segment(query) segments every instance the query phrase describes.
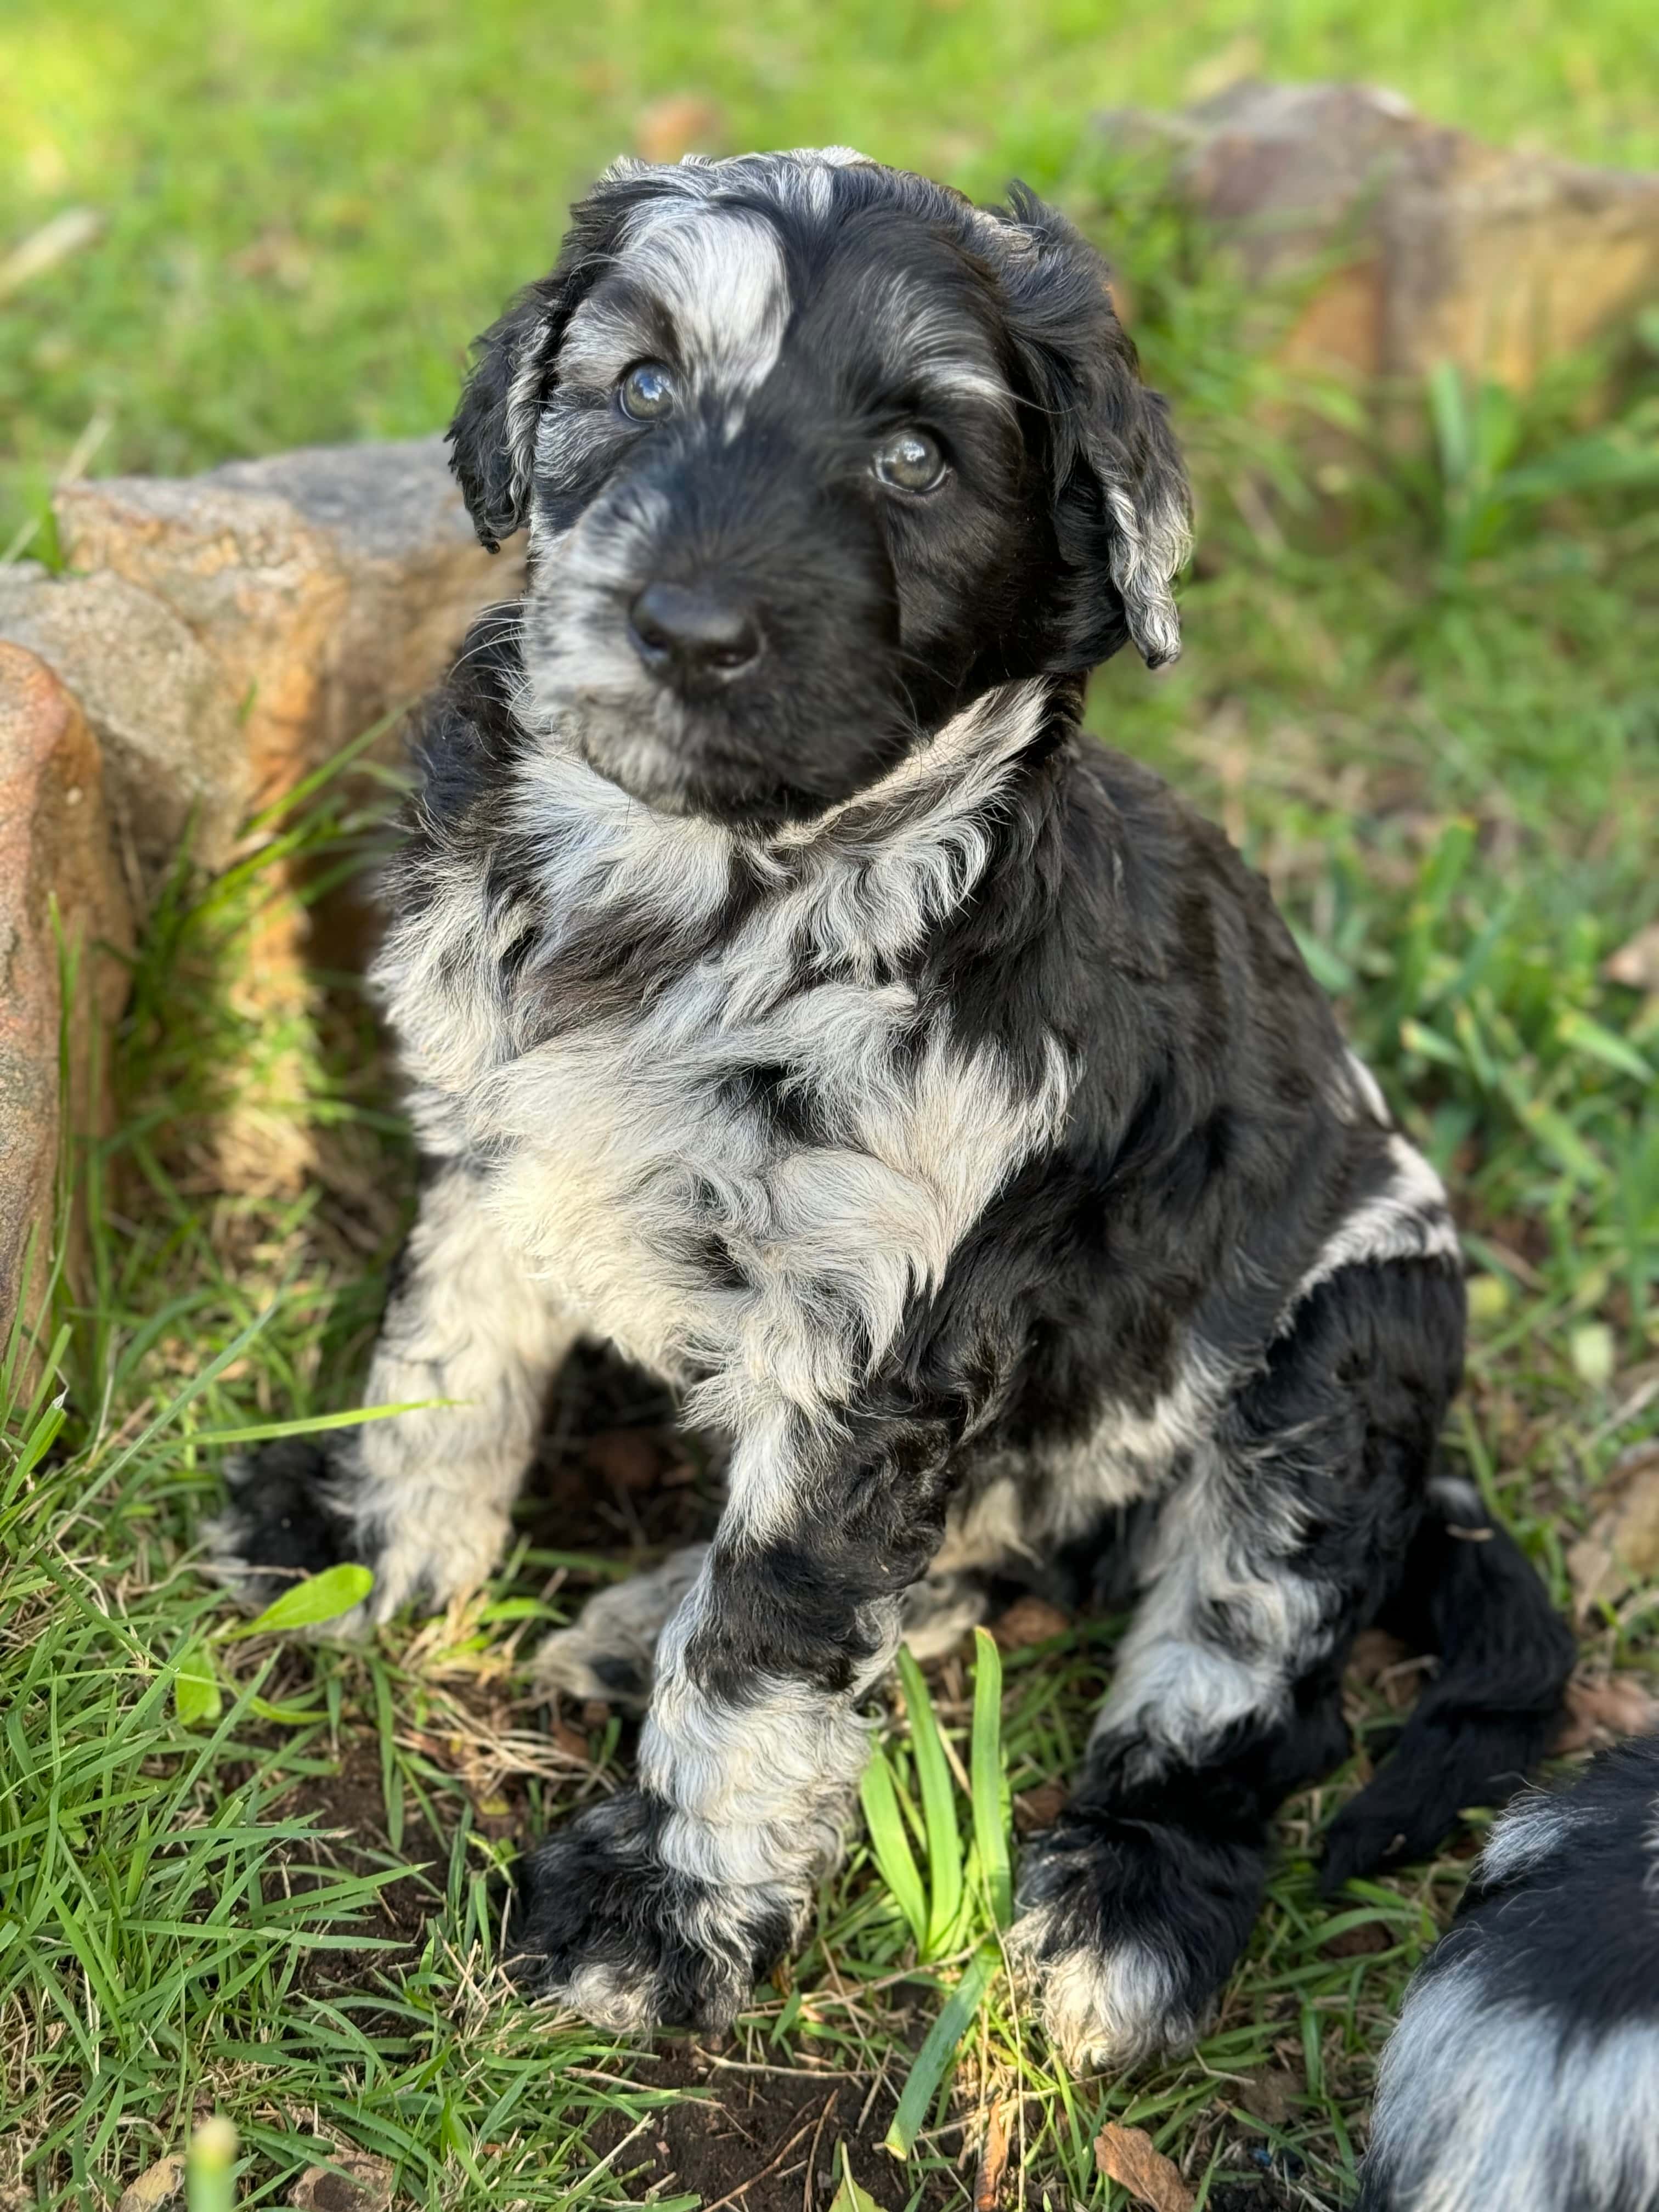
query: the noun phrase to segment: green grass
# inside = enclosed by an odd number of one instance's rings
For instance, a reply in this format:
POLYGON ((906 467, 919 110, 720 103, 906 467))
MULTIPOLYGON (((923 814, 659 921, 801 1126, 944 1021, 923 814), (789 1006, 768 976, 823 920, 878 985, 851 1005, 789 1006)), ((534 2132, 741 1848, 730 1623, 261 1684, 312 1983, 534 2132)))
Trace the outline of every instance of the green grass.
POLYGON ((1239 74, 1359 76, 1395 86, 1431 112, 1505 141, 1520 137, 1591 161, 1659 166, 1659 34, 1649 0, 1466 0, 1452 9, 1434 0, 1283 0, 1271 9, 1215 0, 757 0, 693 9, 680 0, 494 0, 467 9, 450 0, 14 0, 0 17, 0 252, 69 205, 94 209, 107 225, 98 243, 25 288, 0 311, 0 465, 9 463, 0 548, 88 428, 102 439, 94 465, 174 472, 305 441, 416 434, 446 420, 465 344, 530 273, 548 264, 570 198, 632 137, 642 108, 685 93, 715 103, 714 149, 846 141, 989 195, 1017 172, 1045 188, 1064 175, 1091 113, 1122 103, 1172 104, 1239 74))
MULTIPOLYGON (((1261 428, 1261 326, 1204 242, 1087 149, 1084 118, 1107 100, 1170 97, 1246 20, 1223 9, 993 10, 750 10, 726 27, 649 5, 590 15, 307 7, 14 10, 0 30, 0 101, 15 235, 69 201, 106 210, 105 241, 10 301, 0 334, 0 403, 20 519, 98 407, 113 418, 94 465, 182 467, 290 440, 429 428, 445 414, 465 337, 548 248, 562 201, 656 93, 690 86, 721 100, 732 143, 849 137, 988 187, 1017 167, 1060 194, 1123 258, 1151 374, 1174 393, 1204 507, 1182 662, 1154 682, 1126 659, 1097 681, 1092 720, 1218 813, 1270 880, 1398 1109, 1459 1191, 1475 1267, 1475 1338, 1450 1446, 1566 1600, 1565 1547, 1620 1451, 1659 1431, 1659 1006, 1606 980, 1606 956, 1659 913, 1659 689, 1650 647, 1659 608, 1652 356, 1569 366, 1522 408, 1438 380, 1415 459, 1349 441, 1316 465, 1261 428), (239 271, 228 258, 264 231, 299 243, 239 271)), ((518 1841, 629 1771, 618 1724, 592 1712, 550 1737, 526 1696, 526 1656, 607 1566, 554 1548, 532 1516, 504 1571, 471 1605, 346 1652, 238 1633, 191 1558, 230 1436, 350 1406, 411 1189, 410 1158, 364 1006, 349 977, 288 986, 261 952, 292 919, 284 864, 306 858, 313 884, 373 850, 385 799, 336 781, 258 830, 246 862, 212 884, 180 868, 149 923, 116 1054, 117 1127, 70 1163, 88 1214, 90 1260, 40 1387, 21 1382, 0 1451, 0 2205, 104 2207, 215 2107, 237 2124, 241 2201, 280 2203, 300 2169, 346 2146, 392 2160, 404 2202, 438 2209, 696 2201, 656 2148, 686 2075, 671 2045, 622 2045, 507 1999, 493 1978, 501 1874, 518 1841)), ((957 1658, 894 1691, 871 1808, 805 1956, 755 2003, 722 2058, 772 2086, 884 2080, 863 2130, 836 2118, 855 2173, 886 2209, 966 2201, 978 2130, 1000 2106, 1016 2154, 1003 2201, 1121 2208, 1091 2152, 1103 2118, 1149 2129, 1214 2212, 1346 2203, 1376 2057, 1406 1977, 1457 1896, 1457 1854, 1327 1906, 1316 1899, 1310 1850, 1393 1714, 1378 1690, 1354 1689, 1360 1760, 1285 1811, 1281 1865, 1249 1955, 1197 2058, 1105 2082, 1071 2082, 1012 1999, 998 1945, 1005 1814, 1076 1765, 1119 1624, 1104 1621, 1003 1655, 1000 1686, 957 1658), (903 2160, 878 2148, 907 2081, 903 2160)), ((1463 15, 1305 5, 1260 33, 1268 69, 1370 72, 1493 134, 1524 127, 1574 151, 1658 158, 1644 9, 1463 15)), ((1643 1593, 1588 1625, 1592 1660, 1654 1671, 1657 1613, 1643 1593)), ((779 2132, 763 2124, 734 2182, 761 2167, 779 2132)))

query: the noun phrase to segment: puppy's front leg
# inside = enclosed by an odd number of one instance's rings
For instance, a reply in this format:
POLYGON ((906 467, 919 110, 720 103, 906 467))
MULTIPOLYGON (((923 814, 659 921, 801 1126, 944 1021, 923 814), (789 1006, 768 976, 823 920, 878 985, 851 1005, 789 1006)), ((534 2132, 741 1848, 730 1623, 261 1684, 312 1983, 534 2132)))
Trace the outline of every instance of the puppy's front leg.
POLYGON ((641 1739, 638 1786, 590 1809, 542 1844, 526 1864, 510 1969, 532 1993, 558 1996, 600 2026, 624 2031, 659 2022, 723 2027, 743 2007, 755 1982, 801 1933, 819 1876, 835 1862, 870 1741, 860 1705, 890 1664, 901 1636, 900 1595, 923 1571, 938 1540, 932 1474, 943 1455, 925 1444, 900 1467, 890 1441, 861 1450, 848 1441, 836 1459, 791 1448, 785 1420, 765 1448, 740 1444, 733 1460, 732 1499, 695 1584, 661 1636, 653 1694, 641 1739))
POLYGON ((331 1633, 350 1634, 419 1595, 440 1604, 484 1578, 496 1564, 551 1379, 578 1333, 575 1322, 531 1276, 489 1213, 480 1181, 462 1160, 444 1161, 428 1181, 390 1295, 368 1379, 364 1404, 419 1407, 348 1430, 270 1444, 231 1468, 228 1507, 205 1533, 216 1572, 255 1603, 265 1603, 298 1575, 352 1559, 373 1567, 376 1582, 364 1608, 331 1625, 331 1633))

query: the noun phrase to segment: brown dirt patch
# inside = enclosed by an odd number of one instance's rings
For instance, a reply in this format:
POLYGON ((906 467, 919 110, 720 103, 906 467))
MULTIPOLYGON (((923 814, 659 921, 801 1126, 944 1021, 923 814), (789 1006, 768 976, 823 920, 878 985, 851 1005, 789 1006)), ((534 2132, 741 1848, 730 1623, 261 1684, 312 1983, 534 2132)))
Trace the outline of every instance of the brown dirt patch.
POLYGON ((553 1389, 544 1428, 518 1520, 537 1547, 615 1555, 667 1550, 711 1535, 724 1492, 724 1461, 715 1446, 680 1429, 672 1395, 657 1381, 603 1346, 580 1344, 568 1359, 553 1389))
MULTIPOLYGON (((871 2078, 774 2067, 750 2069, 692 2043, 661 2046, 647 2061, 629 2060, 626 2076, 635 2087, 689 2092, 653 2113, 608 2169, 623 2195, 641 2197, 649 2187, 665 2196, 698 2191, 707 2212, 728 2197, 733 2212, 826 2212, 842 2178, 838 2146, 845 2142, 854 2179, 882 2205, 898 2212, 915 2196, 916 2212, 939 2212, 969 2203, 969 2191, 954 2174, 896 2160, 880 2145, 893 2113, 898 2084, 874 2086, 871 2078)), ((601 2157, 627 2134, 626 2124, 612 2121, 592 2139, 601 2157)))

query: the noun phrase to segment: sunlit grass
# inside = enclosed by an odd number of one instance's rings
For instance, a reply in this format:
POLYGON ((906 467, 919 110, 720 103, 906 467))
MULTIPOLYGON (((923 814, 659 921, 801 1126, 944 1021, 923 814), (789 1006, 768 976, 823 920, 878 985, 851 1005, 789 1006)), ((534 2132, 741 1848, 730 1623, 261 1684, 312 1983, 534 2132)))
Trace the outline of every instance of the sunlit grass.
MULTIPOLYGON (((235 2120, 247 2201, 281 2202, 304 2166, 354 2144, 395 2163, 405 2200, 430 2209, 694 2200, 657 2170, 651 2087, 668 2049, 614 2040, 525 2008, 494 1979, 502 1880, 515 1848, 628 1777, 620 1720, 565 1713, 556 1732, 528 1700, 526 1662, 608 1564, 548 1547, 529 1523, 503 1571, 478 1599, 355 1650, 236 1633, 192 1552, 231 1438, 351 1406, 412 1189, 411 1156, 359 987, 350 978, 280 977, 260 951, 304 917, 295 908, 374 850, 392 793, 343 776, 255 827, 236 868, 204 884, 182 862, 148 922, 115 1066, 119 1111, 72 1164, 87 1218, 88 1266, 59 1287, 33 1365, 12 1346, 0 1486, 0 2197, 103 2208, 216 2106, 235 2120)), ((1156 680, 1115 663, 1097 681, 1093 726, 1167 773, 1222 819, 1267 878, 1398 1109, 1457 1192, 1476 1276, 1469 1383, 1449 1446, 1565 1597, 1566 1546, 1617 1455, 1659 1428, 1659 999, 1611 981, 1607 957, 1659 911, 1659 548, 1650 491, 1653 362, 1640 353, 1566 371, 1524 407, 1446 384, 1425 397, 1425 441, 1414 456, 1368 446, 1339 392, 1301 397, 1348 425, 1340 461, 1311 462, 1261 401, 1280 401, 1242 295, 1201 240, 1079 140, 1088 105, 1127 93, 1162 94, 1201 42, 1234 36, 1233 21, 1066 16, 1066 39, 951 162, 974 182, 1012 151, 1112 242, 1135 275, 1136 331, 1195 456, 1204 526, 1178 668, 1156 680)), ((70 167, 52 193, 142 179, 98 257, 64 269, 0 335, 0 411, 44 466, 101 397, 120 409, 107 459, 176 467, 299 438, 428 427, 441 418, 462 337, 534 262, 574 175, 625 129, 633 102, 690 78, 727 102, 737 139, 887 136, 878 149, 931 161, 929 133, 981 111, 1029 33, 969 4, 872 17, 856 52, 806 12, 761 9, 740 41, 644 6, 561 28, 556 55, 514 13, 367 18, 347 51, 331 9, 124 11, 132 98, 106 100, 63 17, 0 32, 53 94, 70 167), (226 256, 266 226, 292 229, 311 257, 304 284, 227 272, 226 256), (155 167, 167 100, 204 84, 217 102, 191 146, 155 167)), ((1313 1854, 1395 1716, 1380 1691, 1356 1691, 1350 1770, 1287 1808, 1282 1856, 1248 1960, 1195 2059, 1074 2083, 1053 2064, 1002 1967, 1003 1860, 1031 1800, 1079 1763, 1120 1623, 1086 1621, 998 1661, 966 1652, 894 1686, 854 1841, 804 1954, 739 2024, 733 2063, 837 2069, 884 2086, 872 2109, 877 2142, 914 2084, 884 2210, 955 2202, 972 2185, 977 2144, 1000 2109, 1012 2160, 1003 2201, 1118 2208, 1091 2144, 1103 2120, 1146 2127, 1215 2209, 1346 2201, 1377 2052, 1407 1976, 1454 1904, 1464 1862, 1449 1855, 1326 1905, 1313 1854)), ((1566 32, 1531 42, 1507 33, 1480 94, 1536 111, 1566 32)), ((1592 1656, 1651 1668, 1656 1615, 1639 1605, 1594 1623, 1592 1656)), ((1427 98, 1448 51, 1410 15, 1373 10, 1355 54, 1387 53, 1410 24, 1427 98)), ((1618 56, 1617 12, 1574 31, 1575 52, 1618 56)), ((1316 58, 1336 24, 1310 16, 1297 52, 1316 58)))

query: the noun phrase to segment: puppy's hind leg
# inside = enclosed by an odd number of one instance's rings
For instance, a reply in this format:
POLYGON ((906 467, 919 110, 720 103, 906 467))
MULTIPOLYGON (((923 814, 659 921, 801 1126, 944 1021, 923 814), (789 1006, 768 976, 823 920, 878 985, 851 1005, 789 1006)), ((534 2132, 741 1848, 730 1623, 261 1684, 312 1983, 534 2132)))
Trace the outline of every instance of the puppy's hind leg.
POLYGON ((662 1631, 698 1578, 709 1547, 705 1542, 679 1548, 656 1568, 628 1578, 590 1597, 573 1626, 548 1636, 538 1649, 532 1665, 534 1687, 544 1697, 559 1693, 577 1700, 593 1698, 638 1707, 647 1704, 654 1680, 657 1644, 662 1631))
POLYGON ((1038 1979, 1048 2034, 1074 2066, 1117 2065, 1190 2044, 1249 1938, 1266 1881, 1273 1815, 1285 1796, 1340 1764, 1349 1748, 1340 1682, 1349 1644, 1396 1577, 1422 1508, 1461 1346, 1462 1285, 1437 1264, 1350 1268, 1314 1291, 1222 1418, 1162 1512, 1150 1556, 1147 1591, 1124 1646, 1073 1796, 1055 1826, 1026 1847, 1014 1944, 1038 1979))

